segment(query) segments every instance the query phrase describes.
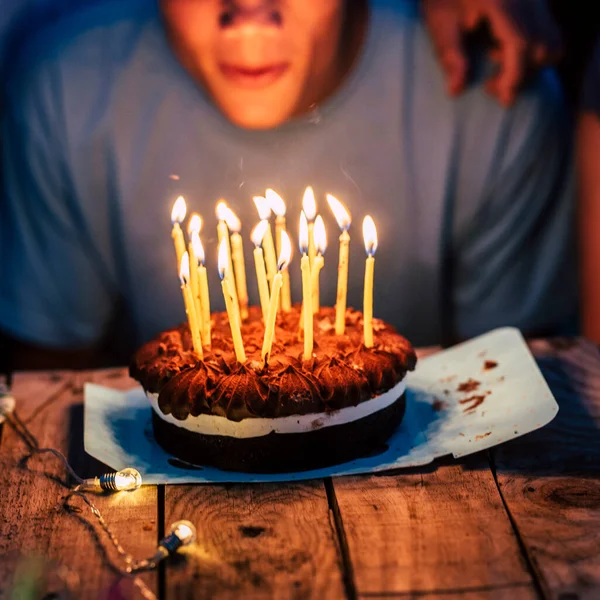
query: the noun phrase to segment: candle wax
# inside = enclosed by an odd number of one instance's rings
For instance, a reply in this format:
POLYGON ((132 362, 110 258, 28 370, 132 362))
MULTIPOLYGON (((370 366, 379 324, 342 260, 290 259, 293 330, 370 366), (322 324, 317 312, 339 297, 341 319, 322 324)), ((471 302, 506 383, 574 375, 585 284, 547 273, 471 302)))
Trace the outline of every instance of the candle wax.
POLYGON ((243 320, 247 319, 248 315, 248 297, 246 277, 242 238, 239 233, 234 232, 231 236, 232 259, 235 276, 235 280, 241 318, 243 320))
POLYGON ((301 260, 302 283, 303 297, 303 314, 304 336, 304 352, 303 356, 304 360, 308 360, 312 357, 313 347, 313 319, 312 300, 311 277, 309 256, 305 254, 301 260))
POLYGON ((339 239, 340 244, 339 249, 338 277, 336 301, 336 314, 335 331, 337 335, 342 335, 345 331, 345 319, 347 296, 348 266, 349 256, 349 247, 350 237, 348 232, 344 230, 339 239))
POLYGON ((276 319, 280 292, 283 280, 282 274, 279 272, 274 278, 268 310, 268 315, 266 321, 261 357, 263 364, 267 362, 270 354, 274 337, 276 319))
POLYGON ((261 308, 263 316, 263 320, 266 324, 268 315, 269 301, 269 290, 262 248, 256 247, 254 251, 254 257, 261 308))
POLYGON ((246 363, 246 357, 242 339, 239 318, 238 314, 235 309, 234 303, 233 288, 231 281, 227 278, 223 278, 221 283, 227 311, 236 357, 239 363, 246 363))
POLYGON ((364 329, 364 345, 368 348, 373 347, 373 325, 372 321, 373 311, 373 298, 374 276, 374 268, 375 260, 373 256, 369 256, 366 260, 365 268, 364 291, 363 307, 364 329))

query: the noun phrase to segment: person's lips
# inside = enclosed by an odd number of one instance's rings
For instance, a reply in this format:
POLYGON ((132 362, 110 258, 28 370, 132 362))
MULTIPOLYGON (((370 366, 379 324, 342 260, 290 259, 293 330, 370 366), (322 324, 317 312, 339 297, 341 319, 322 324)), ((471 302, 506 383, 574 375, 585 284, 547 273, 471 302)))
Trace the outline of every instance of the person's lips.
POLYGON ((271 84, 281 77, 289 67, 289 63, 280 63, 255 67, 244 66, 225 63, 221 63, 219 66, 222 73, 225 77, 234 83, 243 87, 252 88, 260 88, 271 84))

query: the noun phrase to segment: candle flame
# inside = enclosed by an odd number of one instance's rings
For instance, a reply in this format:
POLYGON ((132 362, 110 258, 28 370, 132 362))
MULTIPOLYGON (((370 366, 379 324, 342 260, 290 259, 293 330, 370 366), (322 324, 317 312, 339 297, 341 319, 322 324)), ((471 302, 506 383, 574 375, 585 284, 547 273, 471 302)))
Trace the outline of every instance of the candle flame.
POLYGON ((314 192, 312 187, 308 186, 306 189, 303 197, 302 206, 308 220, 309 221, 314 221, 316 214, 316 204, 314 192))
POLYGON ((316 218, 314 226, 314 236, 315 246, 317 254, 324 255, 327 245, 327 241, 325 225, 322 217, 319 214, 316 218))
POLYGON ((187 230, 189 236, 195 231, 200 232, 203 224, 202 219, 199 214, 194 212, 190 217, 187 230))
POLYGON ((257 248, 262 246, 262 242, 267 229, 269 226, 268 220, 261 220, 254 228, 251 233, 251 239, 253 243, 257 248))
POLYGON ((182 285, 187 285, 189 281, 190 277, 190 270, 189 255, 187 251, 183 255, 181 260, 179 274, 180 280, 182 285))
POLYGON ((304 212, 305 211, 301 211, 299 233, 299 246, 301 254, 305 255, 308 251, 308 237, 309 239, 308 230, 308 224, 306 216, 304 212))
POLYGON ((271 215, 271 207, 269 201, 265 197, 259 196, 254 196, 253 200, 256 206, 259 216, 260 220, 268 220, 271 215))
POLYGON ((286 231, 281 231, 281 249, 277 265, 278 271, 282 271, 286 269, 289 265, 291 258, 292 251, 291 242, 289 236, 286 231))
POLYGON ((375 224, 371 216, 367 215, 363 221, 363 233, 364 241, 366 252, 368 256, 374 256, 377 249, 378 243, 377 232, 375 224))
POLYGON ((171 221, 173 224, 178 223, 180 224, 185 218, 187 209, 185 200, 183 196, 179 196, 176 200, 173 206, 171 214, 171 221))
POLYGON ((215 210, 218 221, 225 221, 226 219, 228 207, 226 202, 224 200, 220 200, 217 204, 215 210))
POLYGON ((198 231, 192 231, 191 236, 191 241, 193 249, 198 265, 204 265, 205 261, 205 254, 203 246, 198 231))
POLYGON ((275 214, 277 216, 281 217, 285 216, 286 212, 286 207, 284 201, 278 193, 271 189, 266 189, 265 197, 271 209, 275 214))
POLYGON ((219 245, 218 254, 218 269, 219 275, 222 281, 226 277, 229 259, 228 252, 227 239, 223 239, 219 245))
POLYGON ((228 227, 231 232, 238 233, 241 231, 242 226, 241 221, 232 209, 227 207, 223 212, 224 218, 228 227))
POLYGON ((332 211, 339 226, 342 231, 348 230, 351 224, 351 217, 349 213, 342 203, 329 193, 326 197, 331 210, 332 211))

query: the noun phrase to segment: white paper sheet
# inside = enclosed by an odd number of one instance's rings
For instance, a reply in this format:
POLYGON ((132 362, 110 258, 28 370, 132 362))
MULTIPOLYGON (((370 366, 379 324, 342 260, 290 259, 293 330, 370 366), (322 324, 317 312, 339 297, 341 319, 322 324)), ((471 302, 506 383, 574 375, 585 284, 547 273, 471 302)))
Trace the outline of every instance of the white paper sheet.
POLYGON ((145 484, 286 481, 373 472, 424 465, 443 455, 463 456, 488 448, 538 429, 552 420, 557 413, 558 407, 519 331, 511 328, 502 328, 418 361, 417 370, 408 376, 407 405, 406 414, 400 426, 388 442, 388 449, 379 454, 328 468, 304 472, 269 474, 251 474, 221 471, 213 468, 190 465, 169 455, 154 441, 151 420, 151 407, 142 389, 137 387, 126 393, 93 384, 85 385, 85 449, 92 456, 114 469, 132 466, 139 470, 145 484), (470 380, 477 382, 465 387, 476 388, 469 391, 459 391, 459 387, 470 380))

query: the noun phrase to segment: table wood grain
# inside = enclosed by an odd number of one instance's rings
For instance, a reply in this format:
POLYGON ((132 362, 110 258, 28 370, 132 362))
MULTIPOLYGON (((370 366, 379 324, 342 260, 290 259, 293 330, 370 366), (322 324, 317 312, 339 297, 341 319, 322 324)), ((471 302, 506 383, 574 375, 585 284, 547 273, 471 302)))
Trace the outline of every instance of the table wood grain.
MULTIPOLYGON (((372 475, 283 484, 168 486, 146 486, 135 492, 93 498, 128 550, 140 559, 151 554, 172 521, 189 517, 198 527, 198 543, 154 572, 143 574, 144 581, 157 598, 325 598, 530 599, 583 600, 600 598, 600 355, 596 347, 581 340, 560 340, 532 342, 532 348, 560 406, 559 416, 545 428, 486 452, 458 461, 448 458, 423 468, 372 475)), ((87 507, 72 500, 82 512, 69 512, 63 508, 65 472, 54 456, 28 456, 27 446, 7 423, 0 428, 0 598, 9 597, 10 585, 28 557, 43 557, 60 576, 52 578, 78 598, 106 598, 119 585, 122 597, 136 597, 137 591, 110 566, 119 560, 87 507)), ((80 475, 91 476, 107 469, 83 453, 82 383, 89 381, 123 389, 134 385, 123 370, 16 374, 13 385, 19 414, 42 444, 65 451, 80 475)))

